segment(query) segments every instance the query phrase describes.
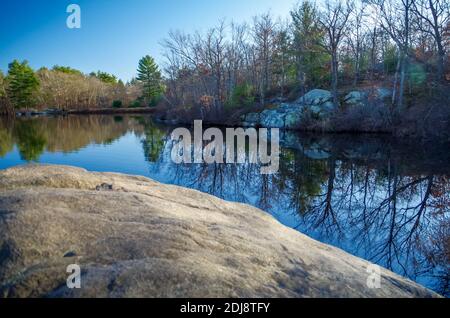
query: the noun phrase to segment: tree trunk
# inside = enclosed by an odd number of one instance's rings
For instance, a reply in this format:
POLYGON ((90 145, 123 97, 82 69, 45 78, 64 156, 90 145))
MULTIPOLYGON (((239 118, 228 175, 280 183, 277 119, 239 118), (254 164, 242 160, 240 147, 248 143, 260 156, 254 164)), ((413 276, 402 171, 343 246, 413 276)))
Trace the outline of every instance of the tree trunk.
MULTIPOLYGON (((353 86, 355 86, 357 85, 359 80, 360 64, 359 57, 359 53, 356 54, 355 69, 355 74, 354 79, 353 86)), ((356 49, 359 50, 359 49, 360 48, 356 49)))
POLYGON ((370 76, 371 80, 374 80, 374 73, 376 61, 375 51, 376 49, 376 45, 377 27, 374 27, 372 40, 371 53, 370 52, 371 59, 370 76))
POLYGON ((411 4, 409 0, 406 0, 405 9, 405 29, 404 33, 405 37, 405 42, 402 48, 402 60, 400 86, 398 106, 399 113, 403 112, 404 108, 404 91, 405 85, 406 73, 408 66, 408 61, 409 39, 409 20, 410 6, 411 4))
POLYGON ((433 4, 434 3, 430 0, 429 2, 431 11, 433 18, 433 22, 432 26, 437 47, 438 51, 438 66, 437 64, 438 72, 438 80, 440 81, 444 81, 445 74, 445 63, 446 55, 445 50, 443 44, 442 37, 438 26, 439 24, 437 9, 433 4))
POLYGON ((401 67, 401 53, 399 53, 398 56, 398 60, 396 70, 394 77, 393 91, 392 98, 392 106, 394 107, 397 101, 398 84, 398 80, 401 67))
POLYGON ((335 49, 332 53, 332 87, 333 103, 336 107, 339 105, 338 98, 338 94, 337 90, 338 84, 338 66, 337 53, 335 49))
POLYGON ((443 47, 442 48, 442 44, 438 44, 438 53, 439 57, 438 64, 438 80, 442 82, 444 81, 445 77, 445 66, 446 54, 443 47))
POLYGON ((399 113, 403 112, 404 106, 404 96, 405 82, 406 76, 407 62, 407 58, 405 54, 402 54, 401 60, 401 64, 400 83, 399 92, 398 105, 397 105, 399 113))
POLYGON ((306 82, 305 73, 303 69, 303 57, 301 56, 297 56, 297 65, 298 69, 297 74, 297 78, 300 85, 300 95, 303 96, 306 94, 306 82))

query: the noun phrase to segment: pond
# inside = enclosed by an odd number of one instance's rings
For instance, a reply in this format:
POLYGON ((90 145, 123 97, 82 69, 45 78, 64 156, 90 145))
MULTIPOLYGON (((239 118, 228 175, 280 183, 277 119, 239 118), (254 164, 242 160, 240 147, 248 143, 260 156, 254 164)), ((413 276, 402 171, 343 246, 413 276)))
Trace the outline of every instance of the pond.
POLYGON ((146 176, 161 182, 189 187, 232 201, 247 203, 267 211, 282 223, 322 242, 333 245, 353 254, 383 266, 445 295, 450 296, 450 148, 448 144, 404 142, 385 136, 307 135, 290 132, 281 132, 280 168, 277 174, 261 175, 259 166, 254 164, 174 164, 171 159, 172 142, 169 136, 175 127, 161 126, 144 116, 70 116, 66 117, 47 117, 0 120, 0 169, 31 162, 79 166, 93 171, 116 172, 146 176))

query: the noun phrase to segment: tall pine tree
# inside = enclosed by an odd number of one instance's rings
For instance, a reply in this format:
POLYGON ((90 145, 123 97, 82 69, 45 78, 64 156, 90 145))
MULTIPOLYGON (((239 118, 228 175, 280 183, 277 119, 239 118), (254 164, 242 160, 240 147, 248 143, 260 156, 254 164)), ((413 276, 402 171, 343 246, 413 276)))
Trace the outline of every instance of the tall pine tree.
POLYGON ((150 106, 155 106, 158 102, 164 92, 164 85, 163 85, 161 72, 160 72, 158 67, 153 58, 148 55, 139 60, 138 73, 137 80, 142 83, 143 87, 143 97, 146 103, 150 106))
POLYGON ((305 94, 305 92, 313 87, 320 87, 320 84, 326 81, 329 72, 326 66, 329 61, 329 56, 323 50, 321 46, 324 40, 324 31, 318 23, 318 12, 314 3, 306 0, 297 5, 291 12, 293 32, 293 52, 296 59, 297 79, 302 88, 301 94, 305 94))
POLYGON ((39 86, 39 82, 34 72, 29 65, 27 61, 24 61, 21 63, 15 60, 9 64, 8 77, 8 85, 7 90, 8 96, 15 108, 28 108, 34 106, 35 102, 35 94, 39 86))

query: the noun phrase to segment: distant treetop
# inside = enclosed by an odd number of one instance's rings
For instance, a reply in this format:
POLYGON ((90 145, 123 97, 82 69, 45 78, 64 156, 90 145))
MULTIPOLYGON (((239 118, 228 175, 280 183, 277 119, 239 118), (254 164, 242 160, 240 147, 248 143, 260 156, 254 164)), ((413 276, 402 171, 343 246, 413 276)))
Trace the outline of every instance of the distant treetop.
POLYGON ((90 76, 98 78, 100 80, 105 83, 110 84, 117 84, 118 82, 118 80, 116 76, 108 73, 107 72, 97 71, 96 73, 94 72, 90 73, 90 76))
POLYGON ((82 75, 84 74, 80 71, 73 68, 67 66, 63 66, 55 65, 53 68, 54 71, 63 72, 61 73, 70 74, 78 75, 82 75))

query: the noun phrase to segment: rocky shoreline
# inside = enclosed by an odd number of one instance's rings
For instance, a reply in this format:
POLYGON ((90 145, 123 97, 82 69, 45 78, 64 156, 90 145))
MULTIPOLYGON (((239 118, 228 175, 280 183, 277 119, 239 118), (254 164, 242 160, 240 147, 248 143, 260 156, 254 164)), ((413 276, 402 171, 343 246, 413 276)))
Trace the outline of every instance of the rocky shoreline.
MULTIPOLYGON (((333 97, 330 91, 319 89, 314 89, 295 101, 290 103, 286 102, 276 103, 272 109, 267 109, 259 113, 250 113, 240 117, 244 126, 251 127, 278 128, 290 130, 303 130, 307 128, 302 125, 306 118, 310 118, 314 120, 321 121, 329 119, 337 109, 337 106, 332 103, 333 97)), ((362 108, 372 103, 382 103, 393 93, 388 89, 380 88, 364 91, 352 91, 345 95, 343 99, 343 104, 345 108, 362 108)))
POLYGON ((280 97, 270 100, 263 106, 257 104, 247 109, 237 109, 233 112, 220 115, 187 113, 185 112, 177 113, 176 109, 169 110, 164 108, 99 108, 75 110, 56 110, 50 109, 42 111, 28 110, 19 110, 14 113, 18 117, 49 116, 84 115, 151 115, 156 123, 171 126, 181 125, 186 126, 192 125, 195 120, 202 120, 205 125, 220 127, 277 128, 288 131, 340 134, 384 134, 421 141, 431 140, 450 141, 450 136, 446 128, 450 123, 448 114, 438 112, 432 114, 430 110, 442 108, 442 105, 427 104, 419 103, 400 116, 391 106, 392 90, 384 87, 369 87, 345 92, 340 95, 338 106, 334 105, 331 92, 323 89, 314 89, 295 100, 289 101, 280 97), (433 122, 437 129, 433 128, 428 122, 433 122))
POLYGON ((370 288, 368 284, 370 263, 330 246, 318 242, 282 225, 267 213, 247 205, 228 202, 193 190, 161 184, 143 177, 108 173, 94 173, 78 168, 62 166, 28 165, 0 171, 0 297, 440 297, 436 293, 382 268, 380 288, 370 288), (71 264, 78 264, 81 268, 81 289, 68 289, 66 267, 71 264))

